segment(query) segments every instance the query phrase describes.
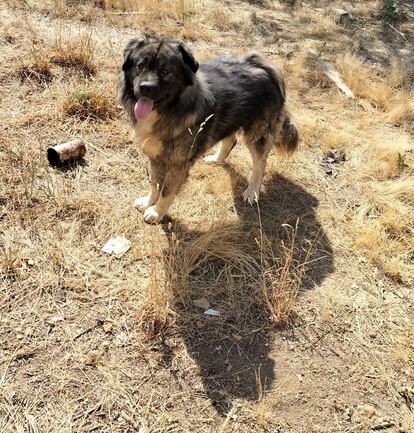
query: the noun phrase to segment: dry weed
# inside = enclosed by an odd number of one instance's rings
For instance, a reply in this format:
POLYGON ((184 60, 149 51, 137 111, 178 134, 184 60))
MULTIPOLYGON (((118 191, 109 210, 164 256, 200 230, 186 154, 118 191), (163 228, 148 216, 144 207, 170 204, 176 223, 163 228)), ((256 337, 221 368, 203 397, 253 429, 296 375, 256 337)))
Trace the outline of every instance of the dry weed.
POLYGON ((70 116, 75 116, 83 120, 89 119, 94 120, 107 120, 115 116, 116 112, 114 100, 107 95, 103 89, 95 85, 91 85, 86 87, 79 87, 68 94, 62 104, 62 108, 65 115, 70 116))
POLYGON ((49 61, 44 58, 40 58, 34 63, 29 64, 20 66, 17 71, 18 75, 22 81, 28 80, 32 80, 39 83, 44 84, 51 82, 53 77, 51 69, 51 65, 49 61))
POLYGON ((55 40, 50 50, 50 60, 57 65, 79 71, 87 76, 93 76, 96 72, 96 68, 94 60, 94 50, 95 46, 91 34, 84 34, 74 37, 63 30, 61 30, 55 40))

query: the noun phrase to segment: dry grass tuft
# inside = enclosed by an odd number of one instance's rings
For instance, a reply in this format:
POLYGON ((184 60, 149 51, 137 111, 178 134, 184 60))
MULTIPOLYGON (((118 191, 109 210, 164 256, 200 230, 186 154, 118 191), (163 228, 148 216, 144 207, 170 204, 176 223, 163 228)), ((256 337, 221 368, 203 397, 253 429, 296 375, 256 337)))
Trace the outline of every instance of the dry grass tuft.
POLYGON ((363 98, 371 102, 376 108, 385 109, 394 93, 393 89, 386 83, 380 81, 376 73, 365 65, 357 56, 347 53, 336 57, 336 65, 343 79, 356 96, 363 98))
POLYGON ((62 106, 64 114, 68 116, 75 116, 82 120, 92 119, 93 120, 107 120, 116 116, 116 112, 115 103, 113 99, 108 96, 101 88, 95 85, 91 85, 86 87, 79 87, 68 94, 63 102, 62 106))
POLYGON ((51 47, 50 54, 50 60, 55 64, 64 67, 70 68, 81 72, 87 76, 95 75, 96 71, 96 66, 94 60, 94 43, 90 34, 84 34, 74 37, 61 31, 51 47))
POLYGON ((19 78, 23 81, 27 80, 31 80, 39 83, 44 84, 51 82, 53 78, 53 75, 51 69, 51 65, 49 61, 45 58, 41 58, 36 62, 31 64, 25 65, 20 66, 17 71, 19 78))
POLYGON ((311 247, 308 251, 305 257, 299 263, 296 258, 296 241, 298 226, 295 227, 287 226, 288 235, 287 242, 282 242, 280 253, 280 257, 274 257, 275 253, 270 246, 264 247, 269 242, 265 239, 261 238, 262 245, 261 248, 261 261, 260 265, 263 270, 262 291, 271 318, 273 322, 278 324, 287 322, 293 310, 301 286, 309 255, 311 254, 311 247), (268 260, 271 256, 271 261, 268 260))
POLYGON ((410 130, 414 130, 414 95, 410 93, 405 93, 401 92, 397 97, 390 101, 388 111, 385 116, 387 122, 391 123, 398 126, 407 126, 410 130))

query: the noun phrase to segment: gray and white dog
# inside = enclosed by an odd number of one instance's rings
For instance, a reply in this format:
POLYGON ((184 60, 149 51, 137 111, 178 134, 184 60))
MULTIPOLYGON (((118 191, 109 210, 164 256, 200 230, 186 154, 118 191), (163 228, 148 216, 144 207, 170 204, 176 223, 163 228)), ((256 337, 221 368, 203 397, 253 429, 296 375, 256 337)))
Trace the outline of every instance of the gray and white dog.
POLYGON ((145 222, 159 223, 166 214, 195 160, 219 142, 217 153, 204 158, 207 163, 222 163, 237 142, 236 134, 242 133, 253 160, 253 167, 248 186, 243 195, 245 200, 251 204, 258 198, 268 155, 273 145, 285 153, 292 153, 298 146, 298 132, 285 107, 285 84, 281 71, 259 55, 254 53, 239 58, 231 56, 219 57, 199 66, 192 53, 183 43, 175 40, 155 37, 131 40, 125 48, 119 92, 120 101, 128 113, 134 128, 137 141, 141 144, 143 152, 150 159, 151 173, 151 189, 149 194, 136 200, 134 205, 144 213, 145 222))

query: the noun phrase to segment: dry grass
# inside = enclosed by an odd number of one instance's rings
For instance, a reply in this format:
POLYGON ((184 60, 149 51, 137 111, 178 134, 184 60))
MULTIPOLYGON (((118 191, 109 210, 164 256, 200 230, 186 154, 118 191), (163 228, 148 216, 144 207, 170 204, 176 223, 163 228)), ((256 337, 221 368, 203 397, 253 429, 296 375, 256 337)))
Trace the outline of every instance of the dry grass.
POLYGON ((93 76, 96 72, 96 67, 94 63, 94 44, 91 34, 85 34, 75 37, 72 35, 65 35, 64 30, 61 30, 56 38, 54 43, 51 48, 50 53, 50 58, 52 62, 59 66, 72 68, 81 72, 88 76, 93 76))
POLYGON ((104 120, 108 120, 116 115, 116 109, 114 105, 114 99, 105 94, 104 89, 91 85, 87 87, 80 87, 70 92, 66 97, 62 105, 63 113, 68 116, 75 116, 82 120, 90 119, 95 120, 99 119, 104 120))
POLYGON ((51 81, 53 77, 52 75, 50 62, 46 59, 38 59, 35 63, 31 64, 23 65, 18 69, 17 73, 19 77, 20 77, 22 81, 27 80, 32 80, 40 83, 45 84, 51 81))
MULTIPOLYGON (((223 5, 216 2, 101 0, 87 2, 27 1, 8 0, 0 15, 0 124, 0 229, 0 432, 68 432, 267 431, 287 433, 369 432, 383 427, 383 432, 414 432, 412 395, 414 351, 412 317, 413 310, 414 206, 412 74, 406 59, 396 57, 389 65, 374 64, 350 48, 361 46, 361 38, 373 45, 383 41, 384 31, 377 19, 381 2, 296 2, 295 6, 249 2, 223 5), (123 45, 138 29, 188 38, 199 60, 237 45, 237 50, 260 49, 284 69, 288 84, 288 102, 301 131, 302 147, 291 161, 271 156, 259 206, 249 208, 240 199, 250 171, 249 155, 241 142, 231 154, 227 165, 213 168, 197 162, 185 189, 171 210, 172 223, 164 226, 147 226, 131 206, 135 197, 148 188, 147 162, 129 140, 127 120, 117 114, 115 89, 123 45), (48 145, 80 136, 87 145, 86 164, 61 171, 49 167, 44 153, 48 145), (357 98, 348 100, 318 70, 319 59, 332 61, 357 98), (346 159, 335 178, 327 177, 316 161, 330 149, 345 151, 346 159), (99 251, 110 237, 121 234, 132 241, 132 248, 120 260, 99 251), (348 8, 359 20, 355 28, 336 25, 324 6, 348 8), (193 302, 204 297, 219 316, 209 317, 193 302)), ((392 51, 394 41, 380 49, 392 51)), ((409 39, 409 20, 403 29, 409 39)), ((406 43, 398 39, 398 50, 406 43)))

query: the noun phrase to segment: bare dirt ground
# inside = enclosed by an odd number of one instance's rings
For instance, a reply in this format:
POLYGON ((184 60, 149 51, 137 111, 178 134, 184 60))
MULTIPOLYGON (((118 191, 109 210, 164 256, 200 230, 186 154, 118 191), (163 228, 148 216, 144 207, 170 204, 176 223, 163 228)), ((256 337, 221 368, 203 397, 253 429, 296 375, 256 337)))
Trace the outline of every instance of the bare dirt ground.
POLYGON ((130 1, 126 0, 62 1, 0 0, 0 432, 259 432, 300 433, 355 432, 414 433, 414 246, 413 69, 414 17, 413 2, 347 1, 130 1), (259 50, 283 68, 288 84, 288 103, 301 133, 301 148, 290 161, 271 155, 259 206, 248 207, 241 199, 251 160, 240 142, 225 165, 213 168, 200 161, 171 211, 171 223, 149 227, 131 204, 148 186, 148 164, 130 138, 127 120, 115 101, 123 47, 131 36, 154 31, 185 39, 201 61, 221 52, 259 50), (60 171, 49 166, 44 153, 49 145, 80 137, 87 143, 86 163, 60 171), (114 235, 124 235, 133 246, 120 260, 100 252, 100 247, 114 235), (348 98, 320 71, 323 60, 333 63, 356 97, 348 98), (317 161, 331 150, 345 152, 345 163, 325 165, 329 175, 317 161), (221 316, 208 318, 193 301, 204 297, 221 316), (353 15, 339 20, 335 8, 342 7, 353 15))

